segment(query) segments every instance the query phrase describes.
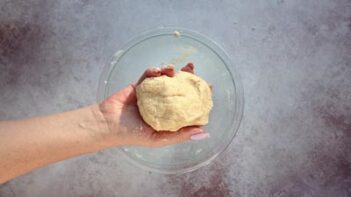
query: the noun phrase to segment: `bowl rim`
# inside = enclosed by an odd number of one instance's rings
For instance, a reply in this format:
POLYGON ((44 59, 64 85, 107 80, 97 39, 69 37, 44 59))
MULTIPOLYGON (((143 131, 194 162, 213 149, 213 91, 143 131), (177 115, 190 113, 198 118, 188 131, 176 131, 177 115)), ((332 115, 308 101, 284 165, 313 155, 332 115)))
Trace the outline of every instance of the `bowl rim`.
POLYGON ((226 145, 221 147, 218 152, 205 160, 195 165, 181 169, 177 169, 165 170, 152 167, 148 165, 144 165, 133 158, 123 149, 126 146, 118 147, 118 149, 126 159, 128 161, 144 170, 165 174, 181 174, 197 170, 198 169, 211 163, 215 158, 226 150, 233 141, 239 130, 244 110, 244 92, 240 76, 225 50, 216 42, 201 33, 181 27, 159 27, 138 34, 129 40, 116 52, 112 56, 104 67, 99 80, 97 95, 97 100, 99 103, 105 99, 108 95, 106 95, 106 89, 108 80, 120 58, 127 52, 136 45, 150 38, 165 35, 174 35, 176 31, 180 32, 181 36, 187 36, 205 45, 209 48, 221 58, 226 68, 230 75, 235 91, 235 103, 234 116, 230 128, 234 133, 226 145))

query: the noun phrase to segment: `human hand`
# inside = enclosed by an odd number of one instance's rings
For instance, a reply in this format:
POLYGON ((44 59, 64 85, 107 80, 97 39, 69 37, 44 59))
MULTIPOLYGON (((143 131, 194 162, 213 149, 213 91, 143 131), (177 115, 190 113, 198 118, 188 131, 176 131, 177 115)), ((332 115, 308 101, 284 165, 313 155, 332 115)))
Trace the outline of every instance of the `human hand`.
MULTIPOLYGON (((154 77, 158 77, 162 75, 166 75, 170 77, 173 77, 175 73, 173 66, 170 66, 162 68, 150 68, 145 71, 136 84, 132 84, 109 97, 101 103, 99 107, 105 119, 108 130, 107 140, 111 141, 113 144, 124 145, 138 145, 152 147, 156 147, 179 143, 192 139, 197 140, 209 137, 208 133, 205 133, 201 127, 197 126, 193 126, 185 127, 176 132, 162 131, 155 131, 154 129, 144 122, 138 110, 135 86, 142 82, 145 78, 154 77)), ((189 63, 181 69, 182 71, 194 73, 194 67, 192 63, 189 63)))

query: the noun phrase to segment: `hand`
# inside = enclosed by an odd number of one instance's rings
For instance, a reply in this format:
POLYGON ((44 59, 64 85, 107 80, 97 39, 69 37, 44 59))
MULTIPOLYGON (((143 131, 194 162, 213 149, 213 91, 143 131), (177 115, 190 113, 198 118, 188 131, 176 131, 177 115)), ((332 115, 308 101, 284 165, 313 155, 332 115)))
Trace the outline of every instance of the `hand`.
MULTIPOLYGON (((202 128, 195 126, 185 127, 176 132, 162 131, 155 131, 154 129, 144 122, 138 110, 135 86, 141 83, 145 78, 154 77, 158 77, 162 75, 166 75, 170 77, 173 77, 175 73, 173 66, 169 66, 162 68, 150 68, 146 70, 136 84, 132 84, 109 97, 100 104, 100 109, 106 121, 109 132, 108 139, 114 141, 120 145, 138 145, 152 147, 156 147, 179 143, 192 139, 200 139, 208 137, 208 133, 205 133, 202 128)), ((194 73, 194 67, 192 63, 189 63, 180 70, 184 71, 194 73)))

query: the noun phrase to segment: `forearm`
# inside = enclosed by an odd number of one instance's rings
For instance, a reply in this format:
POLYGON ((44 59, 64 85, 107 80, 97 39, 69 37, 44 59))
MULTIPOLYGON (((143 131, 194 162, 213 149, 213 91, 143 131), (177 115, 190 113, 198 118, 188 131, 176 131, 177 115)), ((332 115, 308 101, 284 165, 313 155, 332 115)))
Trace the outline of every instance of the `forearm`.
POLYGON ((82 154, 101 150, 117 143, 107 141, 109 133, 106 123, 97 105, 93 105, 76 110, 45 117, 32 118, 27 120, 0 122, 0 183, 39 167, 58 161, 82 154))

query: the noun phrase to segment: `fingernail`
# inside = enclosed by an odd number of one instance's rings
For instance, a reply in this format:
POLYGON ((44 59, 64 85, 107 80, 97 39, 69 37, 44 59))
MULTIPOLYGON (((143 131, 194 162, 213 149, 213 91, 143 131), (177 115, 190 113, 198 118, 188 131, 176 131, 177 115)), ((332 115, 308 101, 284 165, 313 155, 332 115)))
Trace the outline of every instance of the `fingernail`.
POLYGON ((158 67, 154 67, 152 68, 154 72, 161 72, 161 69, 158 67))
POLYGON ((173 69, 174 67, 174 65, 170 64, 166 65, 164 65, 160 68, 163 69, 173 69))
POLYGON ((169 64, 165 67, 169 69, 174 69, 174 65, 173 64, 169 64))
POLYGON ((192 68, 193 70, 194 66, 193 63, 189 62, 186 66, 192 68))
POLYGON ((153 68, 153 73, 154 71, 156 75, 159 76, 161 75, 161 69, 157 67, 153 67, 152 70, 153 68))
POLYGON ((190 137, 191 140, 200 140, 205 139, 210 137, 209 133, 197 133, 199 134, 195 134, 190 137))

